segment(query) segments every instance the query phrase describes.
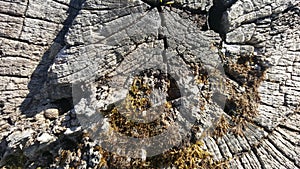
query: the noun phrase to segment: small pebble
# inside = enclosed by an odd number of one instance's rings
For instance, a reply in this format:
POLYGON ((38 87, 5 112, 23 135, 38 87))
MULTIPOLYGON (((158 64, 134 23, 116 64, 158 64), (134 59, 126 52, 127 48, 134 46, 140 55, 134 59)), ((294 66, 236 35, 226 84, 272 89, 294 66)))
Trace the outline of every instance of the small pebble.
POLYGON ((45 118, 53 120, 53 119, 57 119, 59 115, 59 110, 55 108, 52 108, 45 110, 44 114, 45 118))
POLYGON ((52 137, 51 135, 47 133, 43 133, 41 136, 37 137, 37 141, 39 141, 41 143, 46 143, 52 141, 56 140, 55 139, 53 135, 52 137))

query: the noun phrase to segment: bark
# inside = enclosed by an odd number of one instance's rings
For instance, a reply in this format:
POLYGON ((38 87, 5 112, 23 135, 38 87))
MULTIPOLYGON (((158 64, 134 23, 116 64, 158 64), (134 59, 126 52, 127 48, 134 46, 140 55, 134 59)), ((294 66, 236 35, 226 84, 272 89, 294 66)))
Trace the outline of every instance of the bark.
MULTIPOLYGON (((18 0, 14 1, 0 0, 0 74, 1 80, 0 117, 0 166, 12 167, 35 168, 40 166, 57 168, 62 167, 147 168, 165 168, 178 167, 178 157, 188 160, 185 150, 201 142, 201 151, 212 154, 196 159, 202 161, 193 167, 264 168, 300 168, 299 126, 300 110, 300 4, 299 0, 257 1, 240 0, 224 1, 220 0, 188 1, 176 1, 172 5, 149 0, 126 0, 122 1, 104 0, 48 0, 18 0), (128 140, 115 136, 109 137, 95 133, 104 130, 105 126, 116 124, 115 129, 136 137, 148 132, 133 132, 132 128, 139 129, 148 125, 124 124, 118 125, 120 116, 113 111, 122 112, 123 100, 129 97, 128 92, 134 92, 135 78, 142 77, 161 85, 159 96, 166 96, 168 104, 161 103, 167 112, 160 121, 163 129, 170 127, 169 134, 154 144, 156 147, 172 145, 169 141, 179 140, 178 144, 167 152, 152 151, 150 144, 143 145, 135 144, 138 148, 132 150, 145 150, 144 154, 139 152, 116 153, 115 147, 125 146, 129 144, 128 140), (105 151, 104 141, 114 148, 105 151), (176 150, 177 155, 171 155, 176 150), (157 68, 162 72, 156 73, 157 68)), ((147 134, 160 135, 159 129, 147 134)), ((188 166, 193 163, 189 161, 182 165, 188 166)))

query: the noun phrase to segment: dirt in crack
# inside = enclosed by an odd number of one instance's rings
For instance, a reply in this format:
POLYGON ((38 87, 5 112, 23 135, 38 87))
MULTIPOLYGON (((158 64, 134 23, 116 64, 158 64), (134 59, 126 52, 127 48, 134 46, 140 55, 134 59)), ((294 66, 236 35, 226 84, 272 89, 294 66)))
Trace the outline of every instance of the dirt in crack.
POLYGON ((229 77, 230 81, 227 81, 226 86, 227 90, 230 95, 227 100, 225 104, 224 112, 232 118, 230 122, 232 131, 236 134, 243 135, 243 131, 246 126, 246 123, 253 121, 251 120, 259 114, 257 110, 260 100, 258 89, 259 85, 264 79, 265 71, 267 70, 266 63, 259 57, 252 54, 249 54, 244 56, 239 56, 236 62, 228 60, 224 63, 224 70, 227 77, 229 77))

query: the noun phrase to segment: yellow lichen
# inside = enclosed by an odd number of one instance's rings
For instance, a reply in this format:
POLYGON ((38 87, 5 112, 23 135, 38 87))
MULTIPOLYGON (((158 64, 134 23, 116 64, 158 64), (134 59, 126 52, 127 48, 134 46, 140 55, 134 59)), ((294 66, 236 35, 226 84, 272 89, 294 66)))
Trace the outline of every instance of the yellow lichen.
POLYGON ((203 142, 198 141, 198 142, 182 149, 178 150, 174 150, 170 152, 170 155, 174 157, 174 161, 173 163, 176 168, 183 169, 202 168, 208 168, 213 165, 212 156, 212 154, 207 151, 203 150, 201 147, 203 146, 203 142))
POLYGON ((152 90, 151 87, 143 82, 142 78, 140 78, 136 77, 135 79, 134 77, 133 83, 125 100, 125 107, 127 111, 126 116, 129 117, 135 118, 142 115, 141 114, 141 113, 151 107, 151 103, 149 99, 149 97, 151 93, 152 90))
POLYGON ((218 121, 217 120, 216 126, 213 132, 213 135, 217 137, 223 137, 227 132, 229 128, 230 127, 228 122, 224 115, 221 115, 221 116, 218 121))

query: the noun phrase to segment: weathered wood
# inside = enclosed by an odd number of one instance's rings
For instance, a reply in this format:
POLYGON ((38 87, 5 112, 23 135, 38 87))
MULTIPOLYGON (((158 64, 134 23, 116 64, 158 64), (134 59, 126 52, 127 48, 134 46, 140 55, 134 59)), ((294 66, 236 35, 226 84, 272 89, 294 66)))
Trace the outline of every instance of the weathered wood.
MULTIPOLYGON (((113 109, 127 94, 136 73, 155 65, 168 72, 176 81, 171 83, 170 91, 180 90, 180 96, 173 93, 174 97, 170 100, 171 108, 162 123, 162 128, 174 124, 174 134, 187 134, 178 149, 183 149, 198 141, 203 141, 202 150, 211 153, 212 157, 203 157, 198 165, 208 167, 204 161, 211 160, 211 167, 222 166, 232 168, 300 168, 299 152, 300 110, 300 6, 299 0, 256 1, 240 0, 226 1, 218 0, 192 1, 176 1, 170 6, 149 7, 149 0, 126 0, 122 1, 110 0, 88 0, 84 1, 66 0, 32 0, 16 1, 0 0, 0 7, 0 127, 0 166, 34 168, 41 166, 57 168, 62 167, 122 167, 126 168, 141 167, 147 162, 152 167, 177 167, 170 152, 146 159, 147 151, 126 157, 121 157, 115 152, 108 152, 99 147, 101 138, 93 137, 91 141, 81 127, 94 126, 104 131, 111 124, 107 120, 113 116, 113 109), (177 106, 185 104, 189 105, 180 109, 190 113, 182 113, 177 106), (110 114, 100 119, 99 111, 110 114), (173 123, 171 115, 177 115, 177 123, 173 123), (228 126, 220 122, 221 116, 228 122, 228 126), (214 132, 218 126, 224 132, 214 132), (132 157, 138 157, 147 161, 143 162, 132 157), (92 111, 94 104, 99 110, 92 111), (82 117, 92 121, 83 121, 82 117), (193 122, 192 127, 186 122, 193 122), (165 65, 166 58, 170 64, 165 65)), ((120 138, 109 138, 114 141, 120 138)), ((156 145, 163 144, 163 140, 156 145)))

